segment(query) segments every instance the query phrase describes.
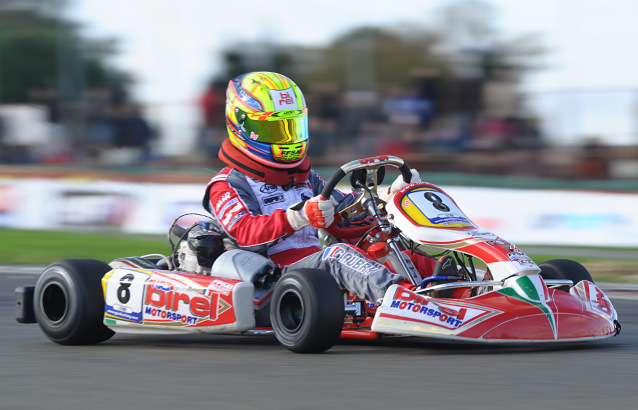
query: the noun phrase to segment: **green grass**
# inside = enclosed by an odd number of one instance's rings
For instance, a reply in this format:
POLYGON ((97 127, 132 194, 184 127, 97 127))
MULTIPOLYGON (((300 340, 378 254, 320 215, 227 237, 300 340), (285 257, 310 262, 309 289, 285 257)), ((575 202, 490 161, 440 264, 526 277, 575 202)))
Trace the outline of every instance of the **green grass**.
POLYGON ((72 258, 89 258, 109 262, 115 258, 129 256, 139 256, 152 253, 170 254, 170 247, 165 235, 134 235, 110 232, 60 232, 21 230, 0 229, 0 264, 12 264, 45 265, 61 259, 72 258))
MULTIPOLYGON (((69 258, 89 258, 109 262, 115 258, 129 256, 139 256, 152 253, 160 253, 166 255, 170 254, 170 247, 165 235, 150 235, 128 234, 117 232, 62 232, 19 230, 0 229, 0 264, 47 265, 57 260, 69 258)), ((590 271, 596 281, 638 283, 638 260, 620 260, 616 258, 602 258, 587 256, 570 256, 567 249, 564 257, 582 262, 590 271)), ((538 263, 551 259, 562 258, 555 255, 548 255, 529 253, 530 257, 538 263)))

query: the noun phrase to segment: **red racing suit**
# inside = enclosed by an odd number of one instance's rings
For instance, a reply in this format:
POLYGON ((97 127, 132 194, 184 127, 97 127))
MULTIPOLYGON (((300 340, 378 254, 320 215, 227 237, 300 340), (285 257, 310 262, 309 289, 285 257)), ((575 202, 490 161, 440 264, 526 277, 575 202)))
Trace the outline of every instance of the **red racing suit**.
MULTIPOLYGON (((219 226, 234 243, 240 248, 266 254, 274 262, 283 267, 321 250, 316 228, 309 226, 295 232, 286 218, 286 209, 292 205, 320 194, 325 182, 312 170, 307 180, 292 186, 278 186, 255 179, 232 167, 226 167, 212 178, 206 189, 203 205, 215 218, 219 226)), ((339 203, 337 210, 344 208, 354 202, 354 194, 347 195, 335 190, 332 195, 339 203)))

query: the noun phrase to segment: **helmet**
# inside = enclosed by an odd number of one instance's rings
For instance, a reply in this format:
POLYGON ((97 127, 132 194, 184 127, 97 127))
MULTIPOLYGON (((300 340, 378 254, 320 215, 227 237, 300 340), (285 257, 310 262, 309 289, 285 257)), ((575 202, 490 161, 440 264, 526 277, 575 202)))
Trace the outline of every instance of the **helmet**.
POLYGON ((230 142, 244 154, 261 164, 279 168, 292 168, 298 166, 306 155, 308 135, 307 108, 302 92, 295 83, 283 75, 271 72, 251 72, 234 78, 229 83, 226 95, 226 121, 230 142))

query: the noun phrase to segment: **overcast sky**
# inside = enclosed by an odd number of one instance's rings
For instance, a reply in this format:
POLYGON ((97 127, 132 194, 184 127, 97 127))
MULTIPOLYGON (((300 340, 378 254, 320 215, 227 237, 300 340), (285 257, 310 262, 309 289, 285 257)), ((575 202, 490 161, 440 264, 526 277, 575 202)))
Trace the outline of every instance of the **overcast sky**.
MULTIPOLYGON (((316 45, 324 44, 350 28, 366 24, 389 25, 400 22, 432 23, 432 11, 451 1, 431 0, 332 0, 310 1, 284 0, 243 0, 238 2, 211 0, 75 0, 70 11, 73 16, 86 24, 90 34, 114 36, 122 40, 122 52, 118 59, 120 65, 133 71, 140 78, 142 98, 163 99, 183 98, 191 95, 214 69, 217 62, 214 57, 227 43, 239 40, 271 39, 275 42, 316 45)), ((535 83, 544 88, 580 86, 638 86, 638 69, 633 45, 638 35, 638 2, 630 0, 491 0, 496 9, 497 25, 507 37, 525 33, 537 33, 552 52, 545 58, 548 68, 536 76, 535 83)))
MULTIPOLYGON (((241 40, 269 39, 273 42, 314 45, 325 44, 351 28, 363 25, 394 25, 401 22, 432 23, 433 12, 451 0, 324 0, 318 1, 266 0, 73 0, 69 14, 85 24, 90 35, 115 37, 121 40, 121 52, 116 61, 118 65, 133 72, 137 80, 137 98, 145 102, 177 102, 196 98, 208 78, 218 66, 217 54, 226 44, 241 40)), ((550 51, 543 60, 546 68, 529 78, 526 87, 534 91, 546 91, 577 87, 618 87, 638 90, 638 61, 634 44, 638 34, 638 1, 628 0, 491 0, 496 12, 496 25, 506 38, 526 33, 537 33, 550 51)))

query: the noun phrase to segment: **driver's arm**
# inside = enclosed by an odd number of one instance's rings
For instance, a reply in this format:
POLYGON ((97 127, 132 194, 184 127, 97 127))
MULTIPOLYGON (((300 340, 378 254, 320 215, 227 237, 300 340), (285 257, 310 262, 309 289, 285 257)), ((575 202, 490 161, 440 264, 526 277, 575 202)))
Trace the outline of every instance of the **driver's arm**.
POLYGON ((295 232, 287 218, 285 209, 280 209, 268 215, 262 214, 258 207, 251 207, 248 198, 242 198, 241 192, 234 188, 226 180, 218 180, 209 186, 209 201, 207 208, 211 214, 215 217, 231 240, 242 248, 260 252, 273 245, 279 240, 288 236, 295 232))

